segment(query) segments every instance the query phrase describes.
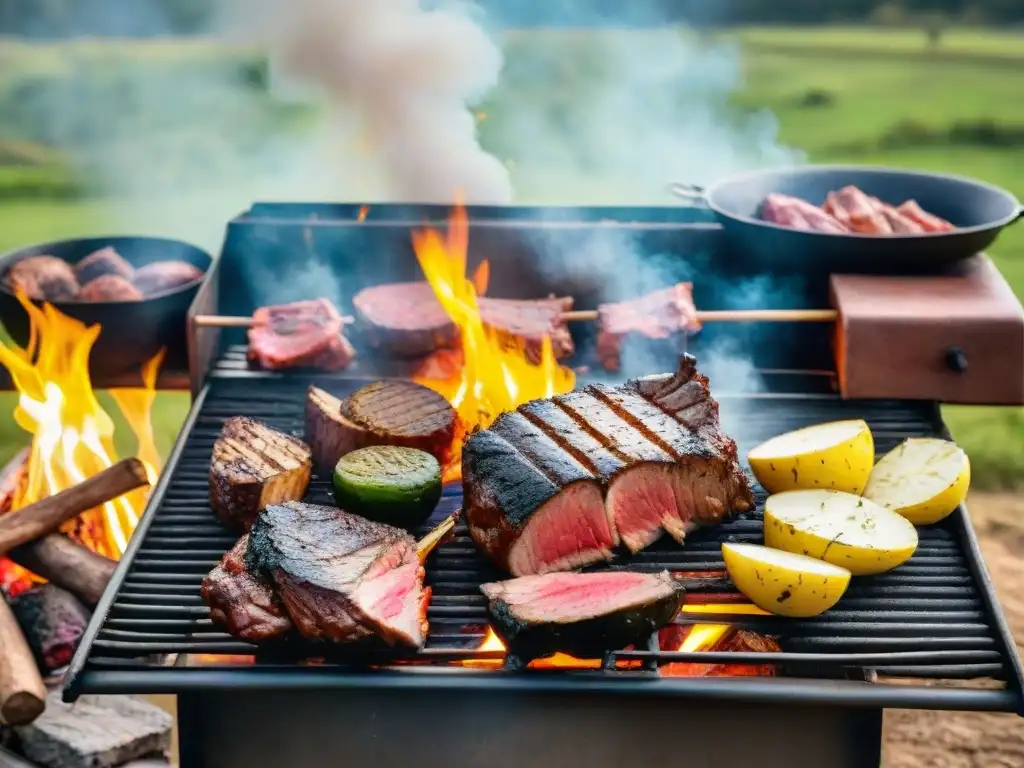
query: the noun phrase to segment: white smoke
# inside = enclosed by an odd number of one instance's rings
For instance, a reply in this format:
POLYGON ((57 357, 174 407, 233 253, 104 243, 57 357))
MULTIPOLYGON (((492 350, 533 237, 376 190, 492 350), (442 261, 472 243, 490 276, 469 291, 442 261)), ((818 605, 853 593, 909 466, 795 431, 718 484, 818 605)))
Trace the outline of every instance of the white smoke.
POLYGON ((499 160, 482 149, 477 138, 477 119, 470 107, 497 83, 502 64, 501 52, 484 31, 465 14, 450 8, 423 9, 417 0, 250 0, 239 5, 249 30, 268 46, 274 63, 285 76, 312 86, 327 98, 340 128, 356 126, 363 151, 380 171, 384 199, 396 201, 450 203, 458 190, 469 204, 503 204, 511 202, 512 189, 508 171, 499 160))

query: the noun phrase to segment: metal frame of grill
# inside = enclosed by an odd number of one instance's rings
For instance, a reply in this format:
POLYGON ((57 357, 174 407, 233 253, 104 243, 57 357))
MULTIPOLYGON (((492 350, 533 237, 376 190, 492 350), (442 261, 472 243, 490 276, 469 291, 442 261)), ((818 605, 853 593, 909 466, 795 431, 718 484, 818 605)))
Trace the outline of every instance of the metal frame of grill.
MULTIPOLYGON (((299 432, 305 387, 312 381, 342 396, 366 379, 407 374, 400 364, 383 363, 346 375, 287 375, 248 371, 237 335, 218 333, 211 339, 192 339, 194 405, 130 546, 97 610, 66 679, 65 697, 72 700, 82 693, 178 693, 183 765, 279 765, 343 754, 356 764, 407 765, 409 744, 428 745, 414 756, 423 765, 519 765, 527 744, 531 761, 544 765, 606 764, 615 757, 637 765, 663 763, 687 737, 686 760, 697 767, 756 757, 762 767, 791 766, 793 753, 779 744, 779 730, 799 722, 803 765, 878 765, 882 707, 1024 712, 1024 672, 964 509, 921 533, 921 546, 910 562, 891 574, 856 580, 840 605, 823 618, 799 621, 746 616, 694 614, 694 623, 730 623, 781 638, 782 654, 670 653, 648 648, 608 654, 601 669, 517 671, 458 667, 450 661, 487 657, 476 649, 487 621, 477 584, 497 576, 472 548, 463 528, 427 562, 428 581, 435 589, 430 609, 431 641, 414 658, 336 656, 304 666, 286 652, 260 655, 255 665, 179 666, 185 654, 251 654, 251 648, 215 631, 199 598, 199 581, 235 540, 216 521, 206 502, 209 453, 223 419, 241 413, 299 432), (666 677, 656 673, 658 665, 675 661, 774 664, 785 677, 666 677), (438 711, 459 717, 458 734, 438 735, 438 711), (739 705, 744 707, 743 740, 722 725, 739 705), (988 677, 988 685, 928 685, 929 679, 974 681, 988 677), (615 662, 639 659, 640 669, 623 670, 615 662), (643 716, 622 722, 623 707, 643 716), (168 655, 181 654, 178 667, 166 665, 168 655)), ((765 374, 770 390, 752 397, 714 392, 723 403, 724 427, 746 447, 781 431, 836 418, 866 418, 882 452, 907 435, 947 435, 936 405, 924 402, 844 402, 834 393, 827 365, 816 351, 829 340, 804 334, 802 349, 765 374)), ((271 220, 229 234, 224 253, 192 310, 204 315, 235 302, 231 312, 249 312, 259 300, 237 293, 237 259, 262 226, 280 243, 309 230, 308 218, 287 225, 271 220)), ((631 559, 630 566, 685 571, 722 570, 717 544, 725 537, 759 542, 760 526, 756 515, 696 533, 682 549, 663 543, 631 559)), ((675 223, 640 232, 679 253, 707 241, 707 226, 675 223)), ((377 230, 391 244, 417 224, 404 222, 377 230)), ((459 493, 449 488, 432 522, 458 506, 459 493)), ((308 500, 327 502, 327 483, 315 477, 308 500)), ((343 224, 342 241, 368 235, 343 224)), ((519 238, 518 229, 496 225, 490 232, 519 238)), ((713 579, 693 591, 724 591, 713 579)), ((815 301, 814 281, 808 281, 805 300, 815 301)))

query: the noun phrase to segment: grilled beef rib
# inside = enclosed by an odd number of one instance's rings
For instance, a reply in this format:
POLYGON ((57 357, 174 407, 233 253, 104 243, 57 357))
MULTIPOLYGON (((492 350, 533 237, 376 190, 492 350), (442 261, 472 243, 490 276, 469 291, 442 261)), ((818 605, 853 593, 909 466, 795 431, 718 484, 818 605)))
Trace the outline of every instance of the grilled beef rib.
POLYGON ((231 529, 247 531, 259 511, 269 505, 302 498, 310 482, 312 466, 310 448, 300 440, 272 429, 248 417, 232 417, 227 420, 213 448, 210 470, 210 504, 222 522, 231 529))
MULTIPOLYGON (((364 333, 371 346, 386 349, 392 354, 407 357, 419 357, 457 344, 459 333, 427 282, 413 282, 380 285, 365 289, 353 297, 353 304, 364 325, 364 333)), ((573 301, 571 297, 534 300, 514 300, 480 297, 477 301, 483 323, 507 342, 524 344, 527 358, 534 362, 539 361, 542 341, 545 336, 551 337, 553 354, 559 359, 570 356, 574 350, 572 337, 561 315, 572 308, 573 301)))
POLYGON ((504 643, 509 654, 524 663, 561 652, 583 659, 600 658, 605 651, 619 650, 647 639, 653 632, 671 622, 684 604, 684 589, 667 571, 653 574, 622 571, 589 573, 555 573, 527 576, 506 581, 480 585, 489 602, 488 609, 492 626, 504 643))
POLYGON ((424 573, 413 538, 405 531, 358 517, 336 508, 293 502, 268 507, 260 513, 252 527, 245 562, 250 571, 267 576, 274 584, 299 634, 308 640, 348 643, 375 637, 389 644, 422 648, 428 628, 426 614, 431 591, 423 586, 424 573))
POLYGON ((469 531, 477 546, 501 567, 516 576, 572 569, 611 559, 613 548, 621 542, 633 553, 644 549, 666 532, 679 542, 695 527, 718 523, 729 513, 747 511, 754 505, 748 480, 739 467, 735 443, 721 433, 717 405, 691 357, 685 357, 678 373, 617 388, 597 385, 549 399, 531 401, 498 419, 489 429, 473 433, 463 447, 464 509, 469 531))
POLYGON ((373 445, 391 445, 415 448, 433 454, 443 466, 449 455, 456 428, 456 414, 450 404, 439 394, 428 388, 410 381, 384 380, 363 386, 344 401, 314 386, 308 390, 306 405, 306 438, 311 446, 315 463, 320 472, 331 472, 342 456, 356 449, 373 445))
POLYGON ((263 575, 250 572, 243 561, 249 539, 248 534, 242 536, 232 549, 226 553, 218 565, 203 579, 200 596, 209 607, 211 620, 235 637, 250 642, 259 643, 279 638, 291 630, 292 624, 281 601, 270 582, 263 575))

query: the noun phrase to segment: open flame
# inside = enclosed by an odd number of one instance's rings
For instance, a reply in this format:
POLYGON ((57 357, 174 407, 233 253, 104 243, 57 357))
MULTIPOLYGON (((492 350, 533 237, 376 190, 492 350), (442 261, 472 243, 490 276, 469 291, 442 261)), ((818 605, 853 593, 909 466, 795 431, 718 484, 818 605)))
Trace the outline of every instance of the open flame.
MULTIPOLYGON (((101 331, 101 325, 87 326, 46 304, 40 309, 20 294, 19 298, 31 320, 31 336, 26 348, 0 343, 0 364, 7 368, 20 398, 13 414, 17 424, 32 436, 25 475, 13 497, 12 511, 73 486, 118 462, 113 440, 115 424, 99 402, 92 387, 88 367, 90 352, 101 331)), ((98 553, 116 560, 123 554, 146 501, 148 489, 144 486, 88 512, 63 526, 63 531, 98 553)), ((158 371, 164 355, 163 349, 142 367, 143 387, 112 390, 111 395, 138 440, 137 456, 145 465, 151 483, 155 482, 161 465, 150 420, 158 371)))
POLYGON ((413 247, 422 270, 443 308, 460 331, 461 365, 436 366, 429 374, 416 377, 418 382, 435 390, 447 399, 459 414, 463 434, 457 438, 446 480, 456 480, 460 464, 462 436, 476 426, 487 427, 501 413, 533 399, 549 397, 571 391, 575 385, 575 375, 572 370, 557 363, 549 337, 543 339, 539 364, 530 363, 523 348, 498 337, 483 324, 476 299, 486 291, 489 275, 489 264, 483 261, 470 280, 466 276, 469 228, 465 208, 459 201, 453 209, 446 236, 429 227, 412 234, 413 247))

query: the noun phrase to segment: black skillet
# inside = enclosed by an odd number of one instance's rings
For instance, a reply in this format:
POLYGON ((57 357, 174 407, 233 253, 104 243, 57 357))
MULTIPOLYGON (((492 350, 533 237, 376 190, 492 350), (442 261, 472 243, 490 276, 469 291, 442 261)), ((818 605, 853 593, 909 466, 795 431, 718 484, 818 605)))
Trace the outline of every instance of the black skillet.
POLYGON ((812 269, 830 272, 882 273, 938 271, 986 249, 1006 226, 1024 217, 1024 208, 1010 192, 986 183, 962 177, 882 167, 852 166, 812 166, 787 169, 758 171, 730 177, 707 188, 675 183, 668 186, 671 193, 714 212, 732 246, 762 265, 774 269, 812 269), (760 220, 760 205, 768 194, 775 192, 799 197, 818 206, 824 203, 827 193, 852 184, 866 193, 894 205, 913 198, 925 210, 952 223, 958 229, 944 233, 888 235, 834 234, 796 230, 760 220))

